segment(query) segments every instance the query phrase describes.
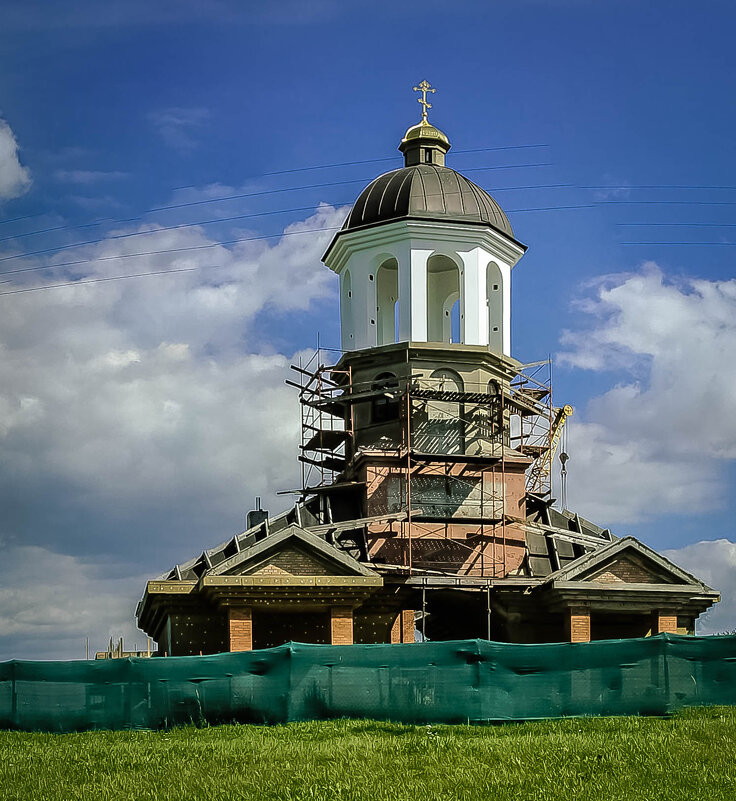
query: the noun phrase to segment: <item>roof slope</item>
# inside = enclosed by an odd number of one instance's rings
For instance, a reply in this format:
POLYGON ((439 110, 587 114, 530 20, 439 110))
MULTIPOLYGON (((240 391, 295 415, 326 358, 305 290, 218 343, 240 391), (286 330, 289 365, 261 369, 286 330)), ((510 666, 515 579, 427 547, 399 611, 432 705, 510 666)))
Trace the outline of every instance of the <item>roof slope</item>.
POLYGON ((404 218, 421 218, 486 224, 513 238, 513 232, 509 220, 499 205, 487 192, 459 173, 447 167, 428 164, 422 164, 398 169, 379 176, 366 187, 356 201, 343 227, 343 231, 383 222, 404 218))

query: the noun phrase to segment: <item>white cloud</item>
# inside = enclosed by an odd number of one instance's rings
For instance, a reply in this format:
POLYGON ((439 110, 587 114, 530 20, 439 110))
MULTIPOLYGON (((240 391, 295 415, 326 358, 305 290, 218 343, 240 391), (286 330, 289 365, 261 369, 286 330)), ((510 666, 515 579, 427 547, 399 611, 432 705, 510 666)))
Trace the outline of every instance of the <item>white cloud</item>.
POLYGON ((196 133, 201 129, 209 116, 208 110, 203 108, 172 107, 151 112, 149 118, 167 145, 183 155, 192 151, 197 145, 196 133))
POLYGON ((85 655, 85 641, 89 636, 91 657, 98 650, 104 650, 110 638, 124 637, 126 647, 132 648, 137 641, 139 647, 145 647, 145 635, 136 628, 134 621, 135 604, 146 579, 145 574, 121 575, 115 568, 36 546, 21 546, 4 548, 0 589, 0 661, 15 658, 41 658, 82 659, 85 655))
MULTIPOLYGON (((299 415, 297 393, 284 385, 290 358, 300 343, 276 353, 262 327, 278 319, 287 333, 297 315, 323 303, 337 317, 334 277, 319 261, 322 253, 344 213, 324 205, 309 219, 288 227, 278 242, 243 242, 223 247, 196 228, 164 231, 82 247, 50 257, 48 271, 13 275, 0 292, 60 282, 74 277, 101 278, 158 270, 195 268, 194 272, 71 286, 0 297, 0 538, 14 554, 15 564, 37 559, 36 548, 64 555, 68 572, 48 571, 43 586, 65 598, 76 593, 74 569, 90 574, 79 604, 98 609, 104 625, 116 623, 118 593, 108 603, 102 583, 110 566, 124 560, 136 576, 153 576, 238 532, 255 493, 275 510, 289 504, 274 493, 298 484, 297 450, 299 415), (117 259, 130 253, 163 250, 174 251, 141 257, 117 259), (91 557, 102 560, 98 568, 88 562, 91 557)), ((13 611, 26 600, 10 578, 0 579, 0 617, 7 638, 32 637, 33 614, 13 611)), ((144 586, 140 581, 126 601, 128 615, 144 586)), ((3 269, 17 268, 17 262, 5 262, 3 269)), ((81 629, 67 629, 76 639, 81 629)))
POLYGON ((725 539, 698 542, 679 549, 662 551, 663 555, 670 559, 684 569, 695 575, 715 590, 721 593, 721 601, 698 619, 697 634, 713 634, 736 631, 736 543, 725 539))
POLYGON ((11 199, 23 195, 30 187, 32 182, 28 169, 20 164, 18 153, 18 145, 12 130, 5 120, 0 119, 0 200, 11 199))
POLYGON ((624 372, 629 377, 604 394, 594 398, 569 424, 570 478, 570 507, 606 524, 635 521, 663 513, 694 513, 719 507, 723 503, 726 463, 736 458, 736 362, 736 281, 666 280, 656 265, 649 263, 637 274, 609 276, 598 284, 593 298, 581 306, 594 321, 589 329, 564 333, 563 342, 569 349, 558 357, 559 363, 576 368, 599 371, 613 369, 624 372))

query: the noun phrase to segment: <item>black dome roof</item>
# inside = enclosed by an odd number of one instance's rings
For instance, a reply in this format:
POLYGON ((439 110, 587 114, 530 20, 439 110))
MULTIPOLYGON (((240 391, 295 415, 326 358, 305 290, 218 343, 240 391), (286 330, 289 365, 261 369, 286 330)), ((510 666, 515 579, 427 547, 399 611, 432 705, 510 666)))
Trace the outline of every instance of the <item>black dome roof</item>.
POLYGON ((513 238, 513 232, 508 219, 498 204, 489 194, 462 175, 447 167, 431 164, 422 164, 402 168, 383 174, 370 183, 359 196, 341 230, 349 230, 381 222, 404 218, 419 218, 487 224, 513 238))

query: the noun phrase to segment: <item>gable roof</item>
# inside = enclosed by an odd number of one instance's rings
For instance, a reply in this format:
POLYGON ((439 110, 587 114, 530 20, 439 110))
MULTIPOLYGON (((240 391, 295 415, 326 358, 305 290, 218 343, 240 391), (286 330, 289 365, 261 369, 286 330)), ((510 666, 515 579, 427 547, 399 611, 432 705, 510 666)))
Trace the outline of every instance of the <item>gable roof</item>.
POLYGON ((660 582, 693 586, 707 592, 714 592, 710 587, 669 560, 633 537, 629 536, 613 542, 578 558, 548 576, 542 584, 546 585, 562 581, 582 582, 595 581, 592 577, 597 571, 616 561, 616 557, 632 555, 650 563, 657 573, 669 576, 672 580, 660 582))
POLYGON ((284 529, 261 540, 228 558, 205 572, 206 576, 219 576, 232 574, 252 563, 264 562, 268 557, 282 551, 290 545, 296 545, 321 561, 334 566, 338 575, 367 576, 374 576, 378 575, 345 552, 336 548, 317 536, 295 524, 291 524, 284 529))

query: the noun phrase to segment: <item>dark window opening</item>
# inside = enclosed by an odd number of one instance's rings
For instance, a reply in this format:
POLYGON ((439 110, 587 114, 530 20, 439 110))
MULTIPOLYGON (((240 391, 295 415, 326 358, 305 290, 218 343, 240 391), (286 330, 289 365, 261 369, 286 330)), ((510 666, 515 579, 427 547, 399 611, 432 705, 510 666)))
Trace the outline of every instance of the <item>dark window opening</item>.
POLYGON ((430 149, 426 149, 424 153, 425 155, 425 163, 432 163, 432 152, 430 149))
POLYGON ((398 392, 398 378, 392 373, 386 372, 378 375, 371 386, 373 391, 385 390, 385 394, 375 397, 372 402, 371 417, 373 423, 383 423, 398 420, 400 416, 401 402, 398 392))

